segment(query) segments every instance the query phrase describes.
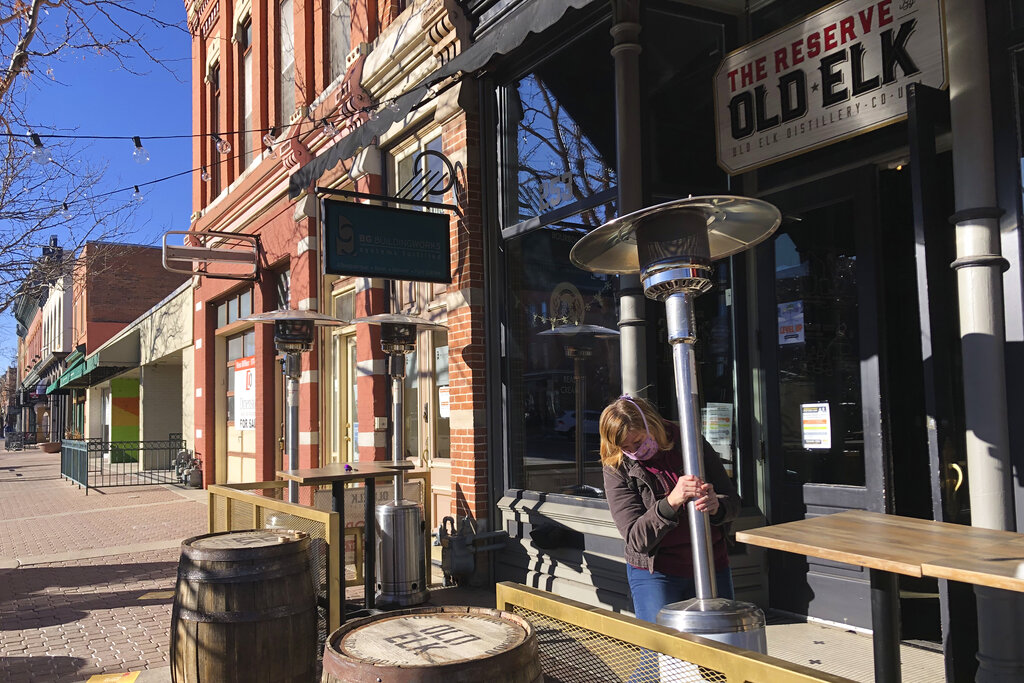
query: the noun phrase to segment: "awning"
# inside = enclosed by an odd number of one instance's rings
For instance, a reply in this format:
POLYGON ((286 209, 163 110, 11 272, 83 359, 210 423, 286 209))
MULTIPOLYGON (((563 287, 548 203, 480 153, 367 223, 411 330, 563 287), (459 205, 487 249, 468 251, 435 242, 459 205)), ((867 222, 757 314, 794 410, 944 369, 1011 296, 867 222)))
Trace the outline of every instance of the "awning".
MULTIPOLYGON (((95 385, 138 366, 140 362, 139 333, 137 329, 130 329, 105 343, 92 354, 86 357, 77 357, 76 362, 63 373, 59 379, 59 387, 82 388, 95 385)), ((47 387, 47 394, 51 390, 47 387)))
POLYGON ((397 98, 393 106, 380 108, 377 119, 368 121, 293 174, 289 180, 289 198, 295 198, 325 173, 342 161, 355 155, 357 151, 371 144, 375 138, 416 109, 431 87, 459 72, 471 73, 483 68, 496 54, 507 54, 521 45, 531 33, 540 33, 554 24, 571 8, 583 8, 595 0, 527 0, 479 40, 397 98))

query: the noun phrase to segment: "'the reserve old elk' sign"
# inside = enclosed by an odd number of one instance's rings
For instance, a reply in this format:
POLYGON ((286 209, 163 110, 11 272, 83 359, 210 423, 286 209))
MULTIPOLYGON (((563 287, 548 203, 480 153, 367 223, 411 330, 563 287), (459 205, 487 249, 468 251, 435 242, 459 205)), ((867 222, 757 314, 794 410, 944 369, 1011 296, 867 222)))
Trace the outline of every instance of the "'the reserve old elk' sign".
POLYGON ((942 0, 845 0, 829 6, 725 57, 716 74, 714 84, 719 166, 733 175, 897 122, 906 116, 906 85, 916 82, 939 89, 946 87, 945 44, 942 0))

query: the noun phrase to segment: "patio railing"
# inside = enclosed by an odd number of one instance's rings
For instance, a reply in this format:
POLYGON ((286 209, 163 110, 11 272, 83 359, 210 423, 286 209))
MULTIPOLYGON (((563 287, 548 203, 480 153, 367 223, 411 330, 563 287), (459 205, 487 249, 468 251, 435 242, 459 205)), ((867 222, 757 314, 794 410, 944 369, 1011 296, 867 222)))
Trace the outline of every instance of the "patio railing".
POLYGON ((105 441, 98 439, 76 440, 63 440, 61 447, 61 476, 85 489, 96 488, 178 483, 175 462, 178 451, 186 448, 186 442, 179 437, 165 440, 133 441, 105 441))

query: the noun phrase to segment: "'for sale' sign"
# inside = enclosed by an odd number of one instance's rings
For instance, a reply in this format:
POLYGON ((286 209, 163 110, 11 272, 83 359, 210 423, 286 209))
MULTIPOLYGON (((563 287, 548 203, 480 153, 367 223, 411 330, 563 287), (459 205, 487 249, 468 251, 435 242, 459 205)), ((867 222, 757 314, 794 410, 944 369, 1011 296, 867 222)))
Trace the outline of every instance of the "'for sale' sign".
POLYGON ((896 122, 907 116, 906 86, 915 81, 934 88, 946 88, 946 52, 942 0, 841 0, 725 57, 716 74, 714 84, 719 165, 730 174, 740 173, 896 122))

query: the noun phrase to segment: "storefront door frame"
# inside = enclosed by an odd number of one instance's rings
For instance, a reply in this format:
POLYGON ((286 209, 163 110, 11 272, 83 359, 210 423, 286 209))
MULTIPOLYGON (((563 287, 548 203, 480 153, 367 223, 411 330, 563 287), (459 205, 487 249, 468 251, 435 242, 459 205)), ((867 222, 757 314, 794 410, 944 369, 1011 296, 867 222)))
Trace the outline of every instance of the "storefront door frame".
MULTIPOLYGON (((876 176, 873 165, 761 196, 780 207, 786 220, 798 219, 802 212, 847 201, 855 213, 857 269, 858 341, 861 413, 864 447, 864 486, 809 482, 796 485, 787 484, 782 442, 776 336, 777 332, 774 239, 757 248, 757 281, 761 358, 764 381, 762 388, 767 440, 765 446, 769 481, 768 521, 773 524, 850 509, 864 509, 880 512, 888 511, 891 475, 885 445, 880 348, 881 303, 878 294, 878 231, 876 176)), ((863 569, 781 553, 769 553, 769 587, 771 604, 787 611, 866 628, 871 626, 868 576, 863 569)))

